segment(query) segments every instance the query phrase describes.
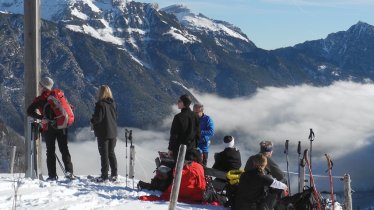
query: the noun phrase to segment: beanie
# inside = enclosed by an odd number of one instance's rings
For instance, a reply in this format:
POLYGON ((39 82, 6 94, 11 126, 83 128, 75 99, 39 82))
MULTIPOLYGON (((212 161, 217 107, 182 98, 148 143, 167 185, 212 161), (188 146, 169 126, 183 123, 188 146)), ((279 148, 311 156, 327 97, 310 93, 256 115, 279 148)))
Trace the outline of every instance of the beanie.
POLYGON ((233 148, 234 146, 234 140, 235 140, 233 136, 225 136, 224 139, 225 146, 228 147, 233 148))
POLYGON ((273 146, 272 142, 268 141, 264 141, 260 142, 260 152, 263 153, 268 152, 272 152, 273 150, 273 146))
POLYGON ((181 96, 180 95, 180 99, 183 103, 185 107, 189 107, 192 101, 191 96, 190 96, 186 94, 185 94, 181 96))
POLYGON ((53 80, 49 77, 44 77, 40 80, 39 84, 43 87, 49 90, 51 90, 54 84, 53 80))

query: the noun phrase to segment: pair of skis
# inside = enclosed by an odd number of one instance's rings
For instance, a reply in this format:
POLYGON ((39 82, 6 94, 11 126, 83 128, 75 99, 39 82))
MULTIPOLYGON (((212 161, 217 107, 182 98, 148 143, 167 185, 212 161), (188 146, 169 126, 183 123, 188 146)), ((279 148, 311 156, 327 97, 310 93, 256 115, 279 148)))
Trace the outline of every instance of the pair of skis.
POLYGON ((126 172, 126 188, 127 186, 128 178, 131 178, 133 183, 133 189, 134 187, 134 183, 135 165, 135 147, 133 144, 132 134, 132 130, 125 129, 126 150, 126 158, 125 162, 126 172), (128 158, 128 141, 130 141, 130 151, 129 170, 129 174, 128 172, 128 168, 127 164, 128 158))

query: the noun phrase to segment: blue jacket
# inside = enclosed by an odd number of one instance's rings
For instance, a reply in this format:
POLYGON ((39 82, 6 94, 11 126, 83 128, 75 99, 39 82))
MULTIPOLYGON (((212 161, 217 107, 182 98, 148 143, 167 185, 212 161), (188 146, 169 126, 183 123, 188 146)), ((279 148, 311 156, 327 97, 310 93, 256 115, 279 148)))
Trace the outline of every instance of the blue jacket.
POLYGON ((200 123, 200 132, 201 130, 200 140, 198 146, 199 150, 200 150, 203 152, 208 152, 208 150, 210 142, 211 137, 214 135, 214 123, 212 119, 207 115, 203 114, 203 116, 199 119, 200 123))

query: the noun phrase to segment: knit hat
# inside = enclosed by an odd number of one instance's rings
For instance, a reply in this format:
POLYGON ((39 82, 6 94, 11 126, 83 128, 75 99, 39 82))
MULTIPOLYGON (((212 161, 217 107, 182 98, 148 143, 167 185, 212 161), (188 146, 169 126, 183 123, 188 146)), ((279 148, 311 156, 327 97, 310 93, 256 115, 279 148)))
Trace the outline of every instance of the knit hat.
POLYGON ((272 152, 273 150, 273 143, 270 141, 263 141, 261 142, 260 143, 260 151, 261 153, 268 152, 272 152))
POLYGON ((54 84, 53 80, 49 77, 44 77, 40 80, 39 84, 43 87, 49 90, 51 90, 54 84))
POLYGON ((235 140, 233 136, 225 136, 224 139, 225 146, 228 147, 233 148, 234 146, 234 140, 235 140))
POLYGON ((186 94, 183 95, 179 97, 180 101, 182 101, 185 107, 189 107, 192 101, 192 100, 191 96, 190 96, 186 94))

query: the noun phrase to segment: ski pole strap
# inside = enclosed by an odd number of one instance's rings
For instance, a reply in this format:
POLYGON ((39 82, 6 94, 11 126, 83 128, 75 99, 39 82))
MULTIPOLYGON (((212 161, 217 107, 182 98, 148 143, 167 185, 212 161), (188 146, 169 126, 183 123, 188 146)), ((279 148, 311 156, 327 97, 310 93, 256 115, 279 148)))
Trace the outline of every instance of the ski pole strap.
POLYGON ((130 146, 132 146, 132 130, 130 130, 129 133, 130 146))
POLYGON ((127 148, 128 135, 128 131, 129 130, 125 129, 125 134, 126 146, 127 148))
POLYGON ((327 154, 325 154, 328 164, 328 170, 331 169, 332 169, 333 165, 333 163, 330 156, 327 154))
POLYGON ((284 153, 287 154, 288 154, 288 150, 289 140, 286 140, 285 144, 285 148, 284 153))
POLYGON ((315 136, 312 128, 310 128, 310 132, 309 137, 308 137, 310 141, 313 141, 315 136))

